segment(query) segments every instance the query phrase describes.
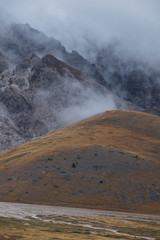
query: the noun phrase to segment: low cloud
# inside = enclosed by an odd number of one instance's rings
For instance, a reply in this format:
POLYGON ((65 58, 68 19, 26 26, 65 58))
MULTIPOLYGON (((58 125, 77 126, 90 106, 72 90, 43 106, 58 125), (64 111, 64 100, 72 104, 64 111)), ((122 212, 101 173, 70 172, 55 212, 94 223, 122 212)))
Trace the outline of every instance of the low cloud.
MULTIPOLYGON (((46 90, 40 89, 37 92, 35 96, 34 105, 35 111, 34 115, 34 119, 41 119, 48 126, 48 130, 50 131, 56 128, 68 125, 99 113, 111 110, 117 109, 118 106, 115 98, 109 91, 102 88, 96 89, 97 84, 93 82, 89 86, 88 82, 82 84, 75 79, 66 77, 64 81, 61 78, 61 83, 60 92, 57 97, 57 91, 53 91, 54 86, 50 86, 50 90, 46 90)), ((123 104, 121 100, 121 104, 120 108, 123 109, 123 104)))
MULTIPOLYGON (((106 96, 98 94, 92 91, 91 93, 86 100, 87 101, 83 101, 78 104, 74 104, 62 110, 59 116, 60 117, 60 121, 62 124, 63 125, 67 125, 78 121, 89 117, 94 115, 100 113, 111 110, 117 109, 117 107, 112 96, 113 95, 106 95, 106 96)), ((85 93, 86 92, 82 93, 85 94, 85 93)))
POLYGON ((6 0, 0 2, 1 18, 5 19, 6 22, 17 22, 24 23, 28 22, 30 25, 43 31, 47 34, 61 40, 68 50, 76 49, 84 55, 86 52, 86 48, 92 43, 99 46, 105 45, 114 39, 118 39, 120 42, 121 50, 126 52, 132 56, 143 58, 148 61, 154 63, 160 60, 160 53, 156 50, 160 48, 160 28, 159 24, 160 20, 159 10, 160 4, 159 0, 94 0, 96 1, 89 0, 85 1, 83 0, 79 1, 71 0, 48 0, 44 1, 40 0, 29 1, 19 0, 6 0))

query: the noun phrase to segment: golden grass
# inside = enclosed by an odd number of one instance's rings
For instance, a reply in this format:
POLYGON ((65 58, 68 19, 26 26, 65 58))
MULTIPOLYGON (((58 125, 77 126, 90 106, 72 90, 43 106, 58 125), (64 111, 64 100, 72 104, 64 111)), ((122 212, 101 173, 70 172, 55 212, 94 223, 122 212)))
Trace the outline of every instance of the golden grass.
POLYGON ((1 174, 0 179, 3 183, 0 187, 0 201, 11 201, 57 205, 89 207, 107 209, 117 209, 121 210, 153 213, 160 213, 159 191, 160 175, 160 118, 151 114, 128 111, 110 111, 79 122, 17 147, 7 151, 0 153, 0 166, 1 174), (75 163, 75 168, 71 165, 75 163))
POLYGON ((134 112, 128 111, 112 111, 97 115, 96 116, 56 131, 45 136, 4 152, 0 154, 1 164, 4 160, 7 161, 15 161, 22 162, 25 160, 29 161, 33 160, 37 160, 38 157, 47 156, 50 154, 56 154, 65 150, 70 150, 96 144, 101 146, 113 148, 135 153, 140 153, 145 155, 150 154, 152 158, 156 157, 155 155, 160 153, 160 118, 157 116, 145 113, 134 112))
POLYGON ((74 239, 78 240, 87 239, 97 240, 110 239, 117 239, 117 238, 130 240, 135 239, 134 236, 139 236, 138 240, 142 238, 139 237, 149 237, 157 239, 160 239, 159 235, 160 227, 159 222, 154 222, 135 220, 134 221, 129 219, 118 217, 109 217, 103 216, 94 218, 70 217, 67 218, 63 216, 50 216, 50 218, 45 218, 43 215, 43 219, 47 219, 66 222, 70 223, 70 225, 57 223, 39 221, 34 219, 27 220, 21 220, 5 218, 0 217, 0 239, 7 240, 7 239, 12 240, 22 239, 31 240, 38 239, 43 240, 54 239, 65 240, 74 239), (113 229, 118 230, 119 233, 114 233, 106 230, 98 229, 92 229, 88 227, 78 226, 79 224, 90 225, 94 227, 113 229), (125 232, 126 233, 133 236, 125 236, 125 232))

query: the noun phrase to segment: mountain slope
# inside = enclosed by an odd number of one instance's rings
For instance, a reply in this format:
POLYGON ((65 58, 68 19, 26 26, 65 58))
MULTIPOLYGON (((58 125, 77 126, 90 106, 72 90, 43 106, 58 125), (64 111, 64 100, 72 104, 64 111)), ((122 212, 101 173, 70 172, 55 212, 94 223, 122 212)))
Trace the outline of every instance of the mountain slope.
POLYGON ((93 117, 56 131, 33 141, 4 152, 0 154, 0 179, 1 183, 0 190, 0 201, 14 201, 55 205, 76 206, 106 209, 122 210, 139 212, 160 213, 160 129, 160 118, 151 114, 126 111, 110 111, 93 117))

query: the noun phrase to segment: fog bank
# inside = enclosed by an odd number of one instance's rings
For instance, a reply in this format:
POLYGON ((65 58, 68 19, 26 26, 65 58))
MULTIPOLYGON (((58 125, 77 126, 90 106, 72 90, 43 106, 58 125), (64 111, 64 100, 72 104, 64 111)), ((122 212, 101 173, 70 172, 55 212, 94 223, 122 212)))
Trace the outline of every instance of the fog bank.
POLYGON ((85 56, 88 46, 105 46, 113 40, 118 39, 120 42, 120 51, 124 54, 128 54, 132 56, 143 58, 147 61, 153 63, 160 60, 160 55, 158 50, 160 47, 160 16, 159 14, 160 4, 159 0, 93 0, 83 0, 79 1, 71 0, 36 0, 32 1, 16 0, 6 0, 0 2, 0 13, 5 22, 13 22, 28 23, 32 26, 44 32, 48 35, 56 38, 61 41, 67 48, 69 50, 76 49, 85 56))

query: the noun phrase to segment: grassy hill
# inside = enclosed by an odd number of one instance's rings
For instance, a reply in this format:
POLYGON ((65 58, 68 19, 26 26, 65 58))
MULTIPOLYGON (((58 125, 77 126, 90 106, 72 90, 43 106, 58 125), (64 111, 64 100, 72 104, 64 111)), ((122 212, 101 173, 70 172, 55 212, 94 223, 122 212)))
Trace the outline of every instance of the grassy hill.
POLYGON ((71 206, 102 209, 119 210, 160 214, 160 118, 151 114, 128 111, 110 111, 90 118, 56 131, 45 136, 7 151, 0 153, 0 201, 7 201, 54 205, 71 206))

